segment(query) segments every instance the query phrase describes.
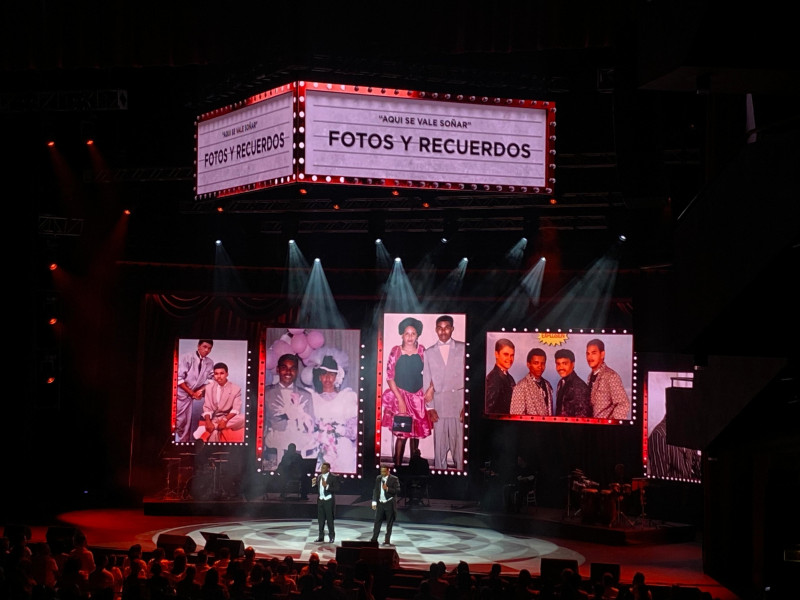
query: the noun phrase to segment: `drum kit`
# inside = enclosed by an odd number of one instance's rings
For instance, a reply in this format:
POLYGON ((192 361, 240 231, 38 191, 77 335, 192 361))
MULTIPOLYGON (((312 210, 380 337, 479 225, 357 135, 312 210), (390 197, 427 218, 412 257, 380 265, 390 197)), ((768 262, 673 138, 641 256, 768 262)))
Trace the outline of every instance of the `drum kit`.
POLYGON ((165 457, 167 484, 163 498, 177 500, 219 500, 227 497, 224 468, 228 460, 228 452, 221 451, 212 453, 208 460, 196 465, 196 453, 192 452, 181 453, 178 457, 165 457))
MULTIPOLYGON (((643 490, 644 486, 640 480, 634 479, 630 485, 616 482, 609 484, 607 489, 600 489, 600 484, 586 477, 580 469, 575 469, 570 473, 567 503, 567 517, 580 517, 583 524, 598 524, 610 527, 620 527, 625 525, 634 526, 634 522, 630 520, 622 509, 624 504, 632 496, 633 491, 640 490, 640 498, 643 498, 643 490), (579 499, 579 508, 573 513, 571 512, 572 500, 573 495, 577 495, 579 499)), ((642 524, 644 515, 644 504, 642 499, 642 524)))
POLYGON ((568 477, 567 506, 567 517, 569 518, 581 515, 583 521, 587 512, 594 514, 594 494, 598 492, 599 483, 593 481, 586 477, 582 470, 578 469, 574 469, 568 477), (573 514, 571 511, 573 493, 580 497, 580 506, 573 514))

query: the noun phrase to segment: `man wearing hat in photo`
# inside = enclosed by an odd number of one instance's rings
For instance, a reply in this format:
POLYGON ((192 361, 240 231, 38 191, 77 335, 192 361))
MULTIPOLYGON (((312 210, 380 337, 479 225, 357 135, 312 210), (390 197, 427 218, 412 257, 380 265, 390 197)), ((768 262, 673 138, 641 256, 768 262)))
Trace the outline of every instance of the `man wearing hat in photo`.
POLYGON ((592 410, 589 387, 574 371, 575 363, 575 355, 571 350, 561 348, 555 354, 555 360, 556 370, 561 377, 556 389, 556 415, 571 417, 592 417, 592 410))

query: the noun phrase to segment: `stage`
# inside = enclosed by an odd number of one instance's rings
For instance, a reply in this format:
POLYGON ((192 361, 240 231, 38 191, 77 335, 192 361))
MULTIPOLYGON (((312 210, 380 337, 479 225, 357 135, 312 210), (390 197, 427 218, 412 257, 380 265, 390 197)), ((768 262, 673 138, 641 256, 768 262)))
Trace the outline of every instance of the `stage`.
MULTIPOLYGON (((696 528, 691 525, 652 520, 644 516, 632 516, 619 511, 609 516, 613 523, 604 523, 598 514, 588 519, 580 506, 573 510, 528 506, 521 507, 519 511, 485 510, 479 504, 434 498, 425 500, 425 504, 400 500, 397 523, 401 526, 405 524, 446 525, 455 524, 472 528, 490 529, 528 536, 542 536, 584 541, 607 545, 660 544, 693 541, 696 536, 696 528)), ((157 498, 145 499, 143 506, 145 515, 204 516, 220 516, 253 519, 316 519, 316 503, 313 495, 307 500, 281 498, 279 493, 271 493, 254 500, 234 499, 197 501, 157 498)), ((358 521, 372 521, 371 499, 352 495, 338 495, 337 500, 337 518, 358 521)))

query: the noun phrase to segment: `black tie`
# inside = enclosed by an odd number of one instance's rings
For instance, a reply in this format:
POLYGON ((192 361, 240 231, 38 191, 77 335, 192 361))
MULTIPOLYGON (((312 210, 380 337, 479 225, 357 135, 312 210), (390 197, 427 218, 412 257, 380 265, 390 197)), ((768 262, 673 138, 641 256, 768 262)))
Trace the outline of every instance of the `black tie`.
POLYGON ((538 384, 542 389, 548 414, 551 414, 550 399, 548 391, 547 386, 544 379, 540 379, 538 384))
POLYGON ((597 377, 597 375, 596 373, 592 373, 589 379, 588 384, 589 390, 591 391, 593 384, 595 381, 597 377))
POLYGON ((560 399, 561 391, 564 385, 564 381, 565 380, 561 379, 558 384, 557 387, 556 400, 554 408, 554 414, 556 414, 555 409, 560 409, 561 404, 560 399))

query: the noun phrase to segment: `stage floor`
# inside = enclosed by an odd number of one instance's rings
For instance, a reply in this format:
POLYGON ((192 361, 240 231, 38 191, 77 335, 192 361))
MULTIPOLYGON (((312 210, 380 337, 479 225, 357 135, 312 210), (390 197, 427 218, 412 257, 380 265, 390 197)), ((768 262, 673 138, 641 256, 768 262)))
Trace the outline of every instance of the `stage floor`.
MULTIPOLYGON (((722 600, 735 600, 737 596, 703 573, 701 542, 696 534, 689 540, 660 540, 650 532, 662 529, 685 529, 677 524, 646 523, 632 526, 627 523, 617 528, 580 524, 580 518, 567 518, 562 511, 533 507, 519 514, 499 515, 480 513, 475 507, 454 505, 451 500, 431 500, 429 506, 400 507, 392 538, 401 568, 426 570, 431 562, 443 561, 451 569, 464 559, 474 573, 486 573, 494 562, 502 564, 502 572, 513 575, 524 567, 534 575, 540 574, 541 558, 575 559, 581 575, 588 579, 592 563, 620 564, 620 579, 628 583, 637 571, 645 573, 648 584, 663 585, 680 584, 701 589, 722 600), (592 537, 592 531, 620 529, 627 535, 623 543, 603 543, 603 536, 592 537), (574 534, 578 530, 584 530, 581 536, 531 534, 538 529, 574 534), (648 535, 638 540, 635 535, 637 529, 648 535)), ((247 546, 253 546, 259 556, 290 556, 304 562, 311 552, 317 552, 324 561, 336 556, 336 549, 344 541, 365 541, 372 536, 372 512, 367 501, 354 497, 341 499, 337 512, 337 544, 313 542, 317 538, 316 501, 289 501, 282 499, 246 503, 249 510, 231 515, 229 501, 223 515, 208 514, 209 506, 173 505, 172 514, 162 514, 166 509, 159 504, 159 514, 153 514, 153 505, 140 508, 85 510, 59 514, 56 525, 75 526, 87 535, 90 546, 124 552, 134 543, 140 543, 145 551, 154 550, 159 534, 189 535, 200 549, 206 541, 201 533, 223 533, 247 546), (187 514, 193 509, 202 514, 187 514)), ((34 540, 45 540, 48 523, 31 527, 34 540)))

